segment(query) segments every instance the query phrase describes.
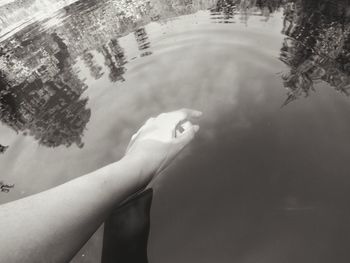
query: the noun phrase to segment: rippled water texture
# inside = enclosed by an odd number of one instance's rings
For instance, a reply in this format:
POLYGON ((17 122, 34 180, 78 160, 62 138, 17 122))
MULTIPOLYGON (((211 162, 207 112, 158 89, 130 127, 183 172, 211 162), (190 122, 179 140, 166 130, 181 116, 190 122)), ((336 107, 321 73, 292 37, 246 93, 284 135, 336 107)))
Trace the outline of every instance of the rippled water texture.
MULTIPOLYGON (((43 18, 3 37, 0 46, 0 120, 0 148, 1 185, 0 204, 56 186, 121 158, 131 135, 147 118, 162 112, 184 107, 199 109, 204 112, 199 135, 167 172, 154 183, 155 193, 152 209, 149 249, 150 262, 236 262, 240 263, 257 262, 275 263, 288 262, 350 262, 350 227, 350 178, 350 129, 349 74, 350 70, 348 6, 327 1, 144 1, 91 1, 79 2, 55 11, 50 19, 43 18)), ((98 232, 72 262, 98 262, 100 256, 101 232, 98 232)))

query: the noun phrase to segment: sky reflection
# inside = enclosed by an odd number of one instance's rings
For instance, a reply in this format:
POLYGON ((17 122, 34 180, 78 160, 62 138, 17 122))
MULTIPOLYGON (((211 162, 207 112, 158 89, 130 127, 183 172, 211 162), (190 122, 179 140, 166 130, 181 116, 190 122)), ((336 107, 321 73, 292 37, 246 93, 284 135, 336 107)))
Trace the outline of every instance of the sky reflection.
MULTIPOLYGON (((152 262, 248 262, 256 260, 279 263, 286 258, 291 262, 348 262, 349 255, 345 252, 350 239, 338 233, 350 233, 347 224, 350 216, 346 208, 349 195, 348 165, 350 124, 347 120, 350 113, 348 94, 349 82, 348 8, 340 1, 336 6, 329 1, 156 1, 80 1, 55 11, 53 18, 41 18, 0 42, 0 131, 2 147, 9 146, 0 155, 2 185, 16 185, 7 192, 0 192, 0 203, 6 202, 50 188, 119 159, 123 154, 130 137, 147 118, 162 112, 184 107, 195 108, 205 112, 199 136, 170 169, 166 177, 158 179, 154 184, 156 190, 152 214, 152 229, 149 249, 152 262)), ((99 232, 72 262, 98 262, 101 237, 99 232)), ((8 13, 6 24, 10 25, 17 15, 8 13)))

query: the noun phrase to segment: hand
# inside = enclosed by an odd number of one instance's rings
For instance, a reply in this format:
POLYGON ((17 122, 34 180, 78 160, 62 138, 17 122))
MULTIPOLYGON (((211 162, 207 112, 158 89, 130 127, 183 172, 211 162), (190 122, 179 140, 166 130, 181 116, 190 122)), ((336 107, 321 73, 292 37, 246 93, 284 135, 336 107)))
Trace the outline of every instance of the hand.
POLYGON ((201 116, 201 112, 189 109, 180 110, 168 113, 163 113, 154 118, 150 118, 139 130, 136 134, 132 136, 131 140, 127 148, 125 157, 129 157, 136 158, 140 163, 142 171, 141 173, 147 183, 156 175, 163 171, 186 145, 192 140, 199 129, 199 125, 193 125, 190 121, 201 116))

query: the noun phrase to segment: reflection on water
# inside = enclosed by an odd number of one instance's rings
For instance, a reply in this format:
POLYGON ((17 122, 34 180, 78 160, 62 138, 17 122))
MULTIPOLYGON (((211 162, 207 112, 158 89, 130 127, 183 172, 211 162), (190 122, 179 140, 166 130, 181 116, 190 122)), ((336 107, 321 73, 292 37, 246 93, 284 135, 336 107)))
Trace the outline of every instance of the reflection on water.
POLYGON ((136 30, 135 30, 134 34, 138 45, 138 49, 142 52, 140 56, 142 57, 150 55, 152 55, 152 52, 150 51, 149 50, 151 44, 149 41, 146 30, 144 27, 143 27, 136 30))
POLYGON ((10 146, 5 146, 0 144, 0 153, 4 153, 8 148, 10 146))
POLYGON ((219 23, 234 23, 235 21, 234 17, 239 16, 239 20, 247 25, 248 20, 250 16, 260 16, 264 19, 261 21, 267 21, 272 14, 280 9, 287 1, 281 0, 256 0, 252 1, 228 0, 218 0, 216 4, 210 9, 212 17, 211 18, 219 23))
POLYGON ((88 87, 87 82, 80 78, 78 70, 75 66, 78 58, 82 60, 94 79, 99 79, 106 73, 111 82, 124 81, 125 65, 127 61, 123 47, 119 44, 117 36, 133 31, 141 57, 152 55, 151 44, 145 28, 139 25, 163 18, 193 13, 211 5, 210 11, 213 22, 226 23, 235 23, 235 17, 239 15, 239 21, 246 24, 250 16, 262 16, 266 22, 274 12, 283 9, 284 16, 282 33, 286 36, 281 49, 280 59, 290 67, 290 72, 283 74, 284 86, 288 91, 287 98, 284 105, 303 96, 308 96, 314 88, 313 82, 321 80, 327 82, 339 92, 348 95, 350 80, 348 74, 350 69, 349 52, 349 31, 347 13, 337 4, 326 1, 322 4, 318 1, 285 1, 281 0, 267 1, 248 1, 220 0, 215 3, 202 1, 196 4, 192 1, 178 2, 149 1, 117 2, 111 1, 101 2, 95 1, 79 2, 63 9, 64 20, 60 26, 43 30, 42 25, 34 23, 0 44, 1 91, 0 89, 0 120, 17 132, 35 137, 41 145, 52 147, 63 145, 68 147, 75 143, 79 148, 84 146, 82 138, 91 114, 87 106, 87 98, 82 94, 88 87), (104 72, 103 67, 94 57, 96 52, 104 57, 104 64, 110 72, 104 72))
POLYGON ((246 1, 220 0, 215 3, 198 4, 194 5, 193 1, 178 3, 155 1, 152 6, 149 1, 121 2, 98 2, 94 1, 80 2, 64 8, 65 18, 62 25, 43 31, 40 24, 33 24, 1 43, 0 50, 1 86, 0 95, 1 121, 16 131, 33 136, 43 145, 51 147, 62 145, 69 147, 74 143, 79 147, 83 147, 82 136, 92 113, 86 108, 87 100, 83 95, 84 90, 88 87, 85 81, 78 76, 78 70, 73 68, 79 57, 89 69, 90 75, 95 79, 100 79, 104 74, 102 66, 98 64, 91 51, 95 50, 104 57, 104 64, 108 69, 108 77, 111 82, 124 81, 126 59, 123 48, 119 43, 117 36, 135 30, 134 34, 141 57, 151 55, 150 48, 151 44, 145 28, 138 25, 163 17, 166 12, 168 17, 192 13, 209 5, 213 5, 210 9, 212 19, 221 23, 233 23, 236 15, 240 16, 241 22, 247 23, 249 16, 265 16, 265 21, 277 10, 284 8, 283 32, 287 37, 281 50, 281 60, 291 67, 291 71, 283 76, 285 86, 289 91, 285 105, 303 95, 308 95, 313 88, 313 81, 321 79, 326 81, 344 94, 348 94, 348 78, 346 72, 348 68, 346 47, 347 29, 343 22, 346 17, 344 13, 331 16, 332 6, 315 4, 311 7, 301 3, 281 1, 246 1))
POLYGON ((349 8, 340 2, 328 1, 298 1, 286 4, 284 11, 284 17, 282 33, 286 35, 281 52, 280 59, 290 67, 290 71, 283 76, 284 86, 289 90, 287 99, 285 104, 297 99, 302 96, 308 96, 314 89, 314 83, 321 80, 330 84, 334 89, 343 94, 348 96, 350 87, 350 41, 349 8))
POLYGON ((5 193, 9 193, 12 188, 14 188, 14 185, 10 185, 6 184, 1 181, 0 182, 0 192, 5 193))
POLYGON ((87 87, 77 76, 73 69, 73 60, 64 41, 55 33, 47 34, 42 32, 32 39, 24 38, 14 38, 2 47, 1 65, 2 67, 0 117, 2 122, 17 132, 33 136, 43 145, 51 147, 62 145, 69 146, 74 142, 80 147, 84 146, 81 139, 86 125, 90 117, 90 110, 86 109, 87 99, 82 99, 81 95, 87 87))
MULTIPOLYGON (((118 43, 118 39, 111 39, 110 42, 97 49, 97 51, 103 55, 105 59, 104 63, 108 68, 110 72, 108 77, 111 82, 122 81, 124 81, 123 74, 125 73, 125 69, 124 65, 126 64, 125 57, 123 51, 123 50, 118 43)), ((94 69, 90 68, 91 72, 91 74, 95 76, 96 74, 92 74, 92 70, 94 69)), ((102 67, 97 67, 100 68, 102 67)))
MULTIPOLYGON (((350 216, 343 208, 348 206, 348 164, 350 127, 347 120, 350 112, 348 96, 350 84, 349 9, 345 1, 257 0, 118 0, 58 1, 64 8, 50 8, 51 0, 16 1, 5 16, 6 8, 0 7, 0 29, 17 27, 1 38, 0 47, 0 153, 0 163, 2 167, 1 186, 5 191, 0 202, 5 202, 52 187, 120 158, 130 137, 146 118, 163 111, 186 106, 203 110, 205 116, 198 138, 169 173, 163 187, 155 194, 150 255, 158 262, 324 262, 336 262, 325 255, 322 246, 340 259, 345 252, 347 238, 339 238, 339 233, 350 233, 345 218, 350 220, 350 216), (46 2, 47 14, 22 25, 16 23, 24 7, 31 12, 23 13, 30 20, 41 2, 46 2)), ((75 262, 97 262, 100 239, 97 235, 75 262)))

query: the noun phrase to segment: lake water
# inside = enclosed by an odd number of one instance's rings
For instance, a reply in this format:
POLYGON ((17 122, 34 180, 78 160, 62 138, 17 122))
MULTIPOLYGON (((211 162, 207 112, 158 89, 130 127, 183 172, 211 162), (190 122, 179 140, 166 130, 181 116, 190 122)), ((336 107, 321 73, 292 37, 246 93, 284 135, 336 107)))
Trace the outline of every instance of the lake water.
MULTIPOLYGON (((0 141, 2 153, 0 159, 2 188, 0 204, 56 186, 120 159, 131 136, 147 118, 163 112, 185 107, 201 110, 204 114, 198 136, 167 172, 154 183, 155 192, 151 215, 151 229, 148 252, 151 262, 249 263, 314 262, 321 263, 350 261, 350 53, 350 10, 345 1, 229 0, 127 0, 78 1, 63 8, 59 5, 43 14, 19 12, 20 8, 30 10, 44 0, 14 1, 11 8, 0 7, 2 35, 0 45, 0 141)), ((98 231, 72 262, 100 262, 102 232, 98 231)))

